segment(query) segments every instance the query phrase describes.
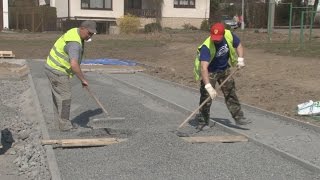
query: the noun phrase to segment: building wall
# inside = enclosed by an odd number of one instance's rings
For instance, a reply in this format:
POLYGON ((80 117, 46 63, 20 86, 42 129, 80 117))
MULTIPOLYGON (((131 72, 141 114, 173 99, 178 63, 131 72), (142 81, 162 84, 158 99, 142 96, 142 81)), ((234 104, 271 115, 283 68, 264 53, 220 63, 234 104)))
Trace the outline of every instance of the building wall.
MULTIPOLYGON (((164 0, 163 4, 162 13, 162 27, 179 28, 183 28, 182 26, 185 24, 190 24, 194 26, 199 28, 203 20, 209 18, 209 14, 210 0, 196 0, 195 8, 174 8, 174 0, 164 0)), ((93 17, 114 18, 118 19, 124 15, 124 0, 113 0, 113 10, 85 10, 81 9, 81 0, 70 0, 70 18, 77 16, 93 17)), ((57 7, 57 17, 68 17, 68 0, 51 0, 49 5, 57 7)), ((142 9, 147 9, 152 8, 152 4, 147 0, 142 0, 142 9)), ((153 18, 141 18, 141 25, 144 26, 144 25, 155 21, 153 18)))
MULTIPOLYGON (((168 27, 176 29, 182 29, 184 24, 189 24, 198 28, 200 28, 202 21, 209 18, 210 4, 210 0, 196 0, 196 7, 194 8, 174 8, 174 5, 173 0, 164 0, 164 2, 162 12, 162 19, 161 23, 162 27, 168 27)), ((140 18, 141 25, 143 28, 146 24, 155 22, 155 18, 140 18)), ((148 0, 142 0, 142 5, 143 3, 142 9, 147 9, 152 6, 149 2, 148 0)))
POLYGON ((42 5, 46 5, 46 4, 45 0, 39 0, 39 5, 41 6, 42 5))
POLYGON ((200 28, 201 24, 203 20, 203 18, 186 18, 182 17, 174 18, 175 17, 171 18, 167 17, 169 18, 162 18, 162 22, 161 23, 162 27, 169 27, 175 29, 183 29, 183 25, 188 24, 189 24, 198 28, 200 28))
MULTIPOLYGON (((161 22, 161 26, 164 28, 167 27, 175 29, 183 29, 183 25, 188 24, 190 24, 195 27, 200 28, 201 24, 203 20, 202 18, 185 18, 179 17, 177 18, 162 18, 161 22)), ((145 25, 151 23, 155 23, 156 21, 156 19, 154 18, 140 18, 141 28, 144 28, 145 25)))
POLYGON ((147 24, 154 23, 156 22, 156 19, 154 18, 140 18, 141 28, 145 28, 143 27, 147 24))
POLYGON ((55 2, 57 0, 50 0, 50 6, 52 7, 56 7, 55 2))
POLYGON ((195 19, 199 18, 206 19, 204 18, 209 18, 210 4, 210 0, 196 0, 195 8, 174 8, 174 1, 172 0, 164 0, 162 15, 165 18, 179 18, 177 17, 186 18, 195 18, 195 19))
MULTIPOLYGON (((210 0, 196 0, 196 8, 174 8, 174 0, 164 0, 163 6, 162 17, 162 27, 181 28, 185 24, 190 24, 194 26, 199 28, 203 20, 209 18, 210 4, 210 0)), ((70 17, 79 16, 95 17, 114 18, 118 19, 123 16, 124 12, 124 0, 113 0, 113 10, 82 10, 80 4, 82 0, 70 0, 71 5, 70 12, 70 17)), ((68 0, 50 0, 50 6, 57 6, 57 17, 68 17, 68 0)), ((152 3, 148 0, 142 0, 142 9, 147 9, 152 8, 152 3)), ((143 26, 148 23, 155 22, 155 19, 151 18, 141 18, 141 25, 143 26)), ((318 12, 320 9, 320 5, 319 3, 318 12)), ((319 13, 316 14, 319 16, 319 13)), ((5 19, 5 17, 2 18, 5 19)))
MULTIPOLYGON (((112 5, 112 10, 85 10, 81 9, 81 0, 70 0, 71 5, 69 6, 73 7, 69 9, 71 9, 70 15, 71 17, 78 16, 100 17, 107 18, 117 18, 123 16, 124 12, 124 0, 113 0, 112 5)), ((65 0, 59 0, 62 1, 67 1, 65 0)))
POLYGON ((50 6, 55 7, 56 7, 57 13, 57 17, 60 18, 64 17, 68 17, 68 0, 55 0, 50 2, 50 6))

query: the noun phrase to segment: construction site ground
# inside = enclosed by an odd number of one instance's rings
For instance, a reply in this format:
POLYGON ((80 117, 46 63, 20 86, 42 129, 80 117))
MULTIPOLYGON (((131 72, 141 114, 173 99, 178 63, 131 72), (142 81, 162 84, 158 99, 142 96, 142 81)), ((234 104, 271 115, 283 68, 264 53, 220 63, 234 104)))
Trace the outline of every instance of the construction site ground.
MULTIPOLYGON (((291 38, 292 43, 288 45, 288 31, 282 30, 279 33, 275 32, 271 35, 271 41, 269 41, 269 35, 262 29, 257 34, 253 28, 245 31, 236 30, 235 33, 240 37, 245 48, 245 55, 246 69, 242 71, 236 79, 237 93, 240 98, 241 102, 284 115, 300 119, 303 117, 296 116, 296 108, 297 104, 312 100, 316 101, 317 95, 320 91, 320 89, 316 84, 319 73, 318 69, 319 65, 320 54, 319 49, 320 33, 319 29, 314 29, 310 42, 307 34, 304 38, 305 44, 301 50, 299 43, 300 41, 299 32, 296 28, 292 33, 291 38)), ((96 58, 111 58, 131 60, 148 65, 145 72, 155 76, 182 84, 191 87, 197 88, 200 84, 194 81, 193 74, 193 63, 197 48, 203 41, 208 36, 208 32, 200 31, 183 31, 174 30, 163 33, 149 34, 115 35, 97 35, 93 37, 93 41, 85 44, 85 58, 93 59, 96 58)), ((18 59, 45 59, 50 49, 54 42, 61 34, 57 33, 0 33, 1 40, 0 45, 0 50, 12 50, 18 59)), ((317 123, 312 120, 309 123, 317 123)))
MULTIPOLYGON (((28 136, 21 132, 24 126, 16 127, 1 121, 1 129, 8 125, 14 135, 20 133, 21 142, 28 140, 31 132, 42 133, 36 140, 43 139, 43 128, 48 130, 47 134, 49 138, 68 138, 105 137, 114 136, 128 139, 128 141, 114 145, 97 148, 85 148, 48 150, 48 146, 45 153, 51 152, 51 161, 48 165, 40 159, 34 158, 33 163, 24 166, 34 170, 21 170, 22 165, 28 163, 23 160, 14 162, 20 168, 17 174, 13 173, 6 175, 26 179, 36 177, 48 177, 48 172, 58 174, 65 179, 161 179, 165 177, 173 179, 211 179, 271 179, 315 179, 319 179, 319 122, 311 118, 303 118, 296 115, 296 105, 309 100, 317 100, 320 89, 316 86, 317 82, 319 59, 319 50, 315 49, 306 54, 297 49, 293 53, 291 47, 286 49, 280 44, 273 45, 276 50, 269 49, 270 44, 260 43, 266 41, 266 33, 238 32, 246 49, 245 54, 246 68, 236 75, 237 92, 243 105, 246 116, 255 122, 246 128, 236 127, 225 106, 222 97, 215 101, 211 109, 212 122, 217 122, 215 126, 195 134, 193 123, 188 124, 181 130, 192 136, 209 135, 243 134, 249 138, 249 142, 229 144, 191 144, 182 140, 174 131, 177 127, 198 105, 198 83, 194 82, 192 72, 195 49, 207 35, 205 32, 197 31, 172 32, 168 33, 145 35, 129 35, 119 36, 97 35, 92 42, 86 44, 86 58, 112 58, 133 60, 140 63, 146 73, 169 81, 164 81, 141 73, 131 74, 104 74, 100 72, 87 72, 86 74, 93 90, 110 111, 112 116, 125 117, 125 121, 104 124, 113 131, 114 135, 107 134, 103 129, 93 130, 88 127, 94 118, 104 118, 103 113, 81 87, 77 79, 73 79, 73 100, 71 114, 73 121, 80 125, 80 130, 69 133, 59 133, 53 120, 49 86, 43 71, 43 61, 58 35, 53 33, 31 34, 1 33, 0 50, 12 50, 18 59, 26 59, 31 70, 29 75, 23 65, 16 66, 6 62, 1 64, 1 94, 14 93, 13 99, 6 97, 2 102, 3 112, 8 112, 6 108, 13 112, 24 110, 23 115, 30 111, 29 105, 20 106, 22 100, 34 103, 39 100, 38 116, 39 122, 42 118, 45 123, 35 123, 39 128, 35 131, 31 131, 33 126, 28 123, 28 136), (180 84, 173 84, 169 82, 175 82, 180 84), (36 164, 41 164, 40 169, 36 164), (19 90, 18 94, 13 92, 19 90)), ((4 153, 10 159, 23 150, 15 147, 4 153)), ((3 117, 24 118, 11 113, 2 115, 3 117)), ((287 36, 280 34, 273 34, 283 40, 287 36)), ((41 146, 36 142, 26 149, 41 146)), ((14 169, 1 165, 0 169, 14 169)), ((313 41, 320 41, 316 34, 313 41)), ((27 154, 20 157, 28 157, 33 155, 27 154)))

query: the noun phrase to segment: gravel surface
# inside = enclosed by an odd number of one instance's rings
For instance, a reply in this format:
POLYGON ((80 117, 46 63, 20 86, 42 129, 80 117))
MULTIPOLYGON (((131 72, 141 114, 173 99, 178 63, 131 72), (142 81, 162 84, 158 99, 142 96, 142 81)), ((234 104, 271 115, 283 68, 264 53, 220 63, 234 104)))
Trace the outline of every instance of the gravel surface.
POLYGON ((35 113, 33 101, 33 97, 31 95, 31 91, 28 80, 25 78, 23 79, 0 80, 0 127, 2 136, 1 141, 4 147, 1 151, 2 156, 11 156, 7 158, 14 160, 6 162, 8 164, 15 164, 10 168, 14 168, 17 176, 10 176, 10 178, 18 178, 34 180, 38 179, 43 180, 50 179, 50 175, 48 170, 44 148, 40 145, 41 133, 38 123, 34 119, 35 113))
MULTIPOLYGON (((56 156, 61 173, 64 179, 320 179, 319 175, 315 174, 292 162, 278 155, 251 142, 241 143, 215 143, 191 144, 178 137, 174 132, 176 128, 187 115, 165 106, 138 91, 129 88, 103 76, 92 73, 87 73, 91 89, 107 108, 113 117, 126 117, 125 121, 117 123, 112 122, 107 126, 116 132, 125 131, 129 132, 126 137, 128 141, 108 146, 96 148, 55 149, 56 156)), ((55 138, 88 137, 95 133, 90 134, 85 126, 90 124, 92 119, 105 117, 94 102, 81 87, 77 80, 73 80, 73 96, 71 118, 81 127, 77 132, 62 133, 58 132, 49 116, 52 110, 51 100, 46 94, 48 87, 46 76, 41 76, 41 72, 33 72, 35 76, 33 76, 45 116, 48 118, 50 136, 55 138)), ((207 129, 200 135, 223 135, 228 134, 215 126, 211 129, 207 129)), ((193 128, 189 126, 183 130, 194 134, 193 128)), ((32 64, 36 70, 39 64, 32 64)))
MULTIPOLYGON (((224 100, 221 97, 214 101, 211 107, 211 118, 229 127, 234 131, 244 134, 268 146, 282 151, 295 156, 315 166, 320 167, 320 160, 319 156, 320 152, 320 128, 306 123, 300 122, 297 120, 275 114, 246 105, 241 105, 246 117, 254 122, 244 127, 247 129, 241 129, 234 125, 234 121, 226 107, 224 100)), ((198 90, 185 90, 183 86, 175 85, 162 80, 145 75, 141 73, 139 73, 129 76, 122 74, 113 74, 112 77, 119 79, 136 87, 144 89, 168 101, 170 101, 191 111, 197 108, 199 96, 198 90)))

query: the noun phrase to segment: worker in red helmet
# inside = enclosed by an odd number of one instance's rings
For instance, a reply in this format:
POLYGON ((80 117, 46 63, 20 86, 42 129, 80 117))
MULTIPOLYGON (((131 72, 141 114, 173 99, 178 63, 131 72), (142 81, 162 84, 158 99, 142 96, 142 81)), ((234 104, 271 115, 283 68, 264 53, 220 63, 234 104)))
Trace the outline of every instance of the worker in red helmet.
MULTIPOLYGON (((200 110, 198 117, 200 127, 208 125, 210 116, 210 109, 213 99, 218 95, 214 88, 216 83, 222 83, 231 73, 230 68, 235 66, 238 68, 242 68, 245 66, 244 61, 243 47, 240 42, 240 39, 228 29, 227 31, 222 23, 215 23, 210 30, 210 35, 198 48, 197 56, 195 60, 194 73, 196 80, 201 80, 200 85, 200 105, 210 96, 211 100, 206 103, 200 110)), ((231 76, 221 88, 224 95, 227 107, 237 125, 245 125, 251 123, 251 121, 245 118, 240 103, 236 94, 235 83, 233 78, 231 76)))

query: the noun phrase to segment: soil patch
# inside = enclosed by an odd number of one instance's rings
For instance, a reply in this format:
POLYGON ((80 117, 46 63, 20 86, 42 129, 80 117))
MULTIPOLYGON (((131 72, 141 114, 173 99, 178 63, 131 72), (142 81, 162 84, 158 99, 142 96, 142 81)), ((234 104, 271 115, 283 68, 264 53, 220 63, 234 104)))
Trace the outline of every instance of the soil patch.
MULTIPOLYGON (((320 89, 317 85, 320 72, 318 69, 320 66, 319 38, 316 38, 320 31, 315 30, 311 41, 307 41, 309 37, 305 36, 306 42, 304 48, 299 48, 299 32, 292 31, 292 43, 288 44, 288 35, 287 31, 279 32, 274 32, 270 38, 263 30, 249 30, 243 32, 239 31, 235 32, 240 38, 245 48, 245 58, 246 68, 239 72, 235 78, 237 89, 237 93, 242 103, 252 105, 260 108, 320 125, 320 122, 309 118, 305 118, 297 115, 296 108, 298 104, 311 100, 318 101, 320 89)), ((204 40, 208 36, 208 32, 198 31, 183 31, 173 30, 161 33, 147 34, 111 35, 95 35, 92 42, 85 44, 85 58, 91 59, 98 58, 112 58, 128 60, 133 60, 145 65, 145 72, 154 76, 189 86, 195 88, 199 88, 199 83, 194 81, 193 74, 193 63, 196 53, 196 49, 204 40)), ((44 33, 34 34, 8 34, 0 33, 0 38, 5 38, 0 43, 0 49, 12 50, 16 54, 16 58, 35 59, 45 59, 52 45, 60 34, 48 34, 44 33)), ((219 95, 223 95, 220 91, 219 95)))
POLYGON ((22 65, 13 63, 5 62, 0 62, 0 79, 13 78, 15 77, 18 78, 25 76, 29 73, 29 67, 28 69, 27 65, 22 65))

